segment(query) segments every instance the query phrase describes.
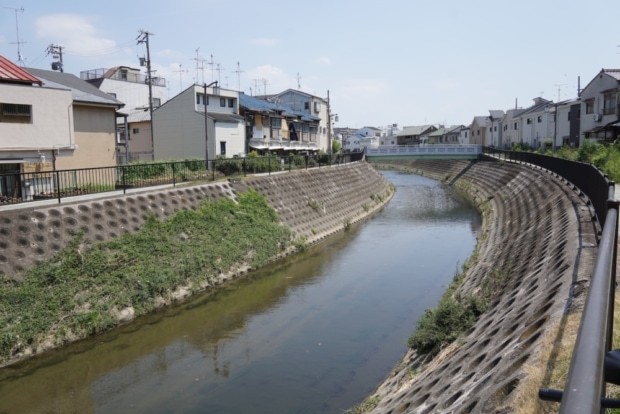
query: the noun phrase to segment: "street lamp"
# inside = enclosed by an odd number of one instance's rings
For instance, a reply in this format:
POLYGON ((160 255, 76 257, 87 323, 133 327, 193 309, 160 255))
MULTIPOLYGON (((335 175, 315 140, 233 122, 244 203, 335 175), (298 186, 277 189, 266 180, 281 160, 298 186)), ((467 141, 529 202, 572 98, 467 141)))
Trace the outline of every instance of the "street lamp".
POLYGON ((204 112, 205 134, 205 162, 206 168, 208 171, 209 167, 208 160, 209 156, 208 147, 208 124, 207 107, 208 101, 207 88, 218 84, 218 81, 214 81, 209 84, 203 83, 204 98, 203 103, 204 101, 204 112))

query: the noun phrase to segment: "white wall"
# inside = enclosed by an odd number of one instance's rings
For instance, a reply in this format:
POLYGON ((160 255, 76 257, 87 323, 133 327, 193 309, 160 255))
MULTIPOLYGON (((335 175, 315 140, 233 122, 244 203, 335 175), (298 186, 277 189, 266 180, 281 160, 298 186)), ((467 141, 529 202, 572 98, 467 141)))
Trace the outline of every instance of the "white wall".
MULTIPOLYGON (((104 92, 114 94, 117 100, 125 103, 124 111, 140 108, 148 108, 149 104, 149 99, 148 86, 147 84, 110 79, 104 78, 99 89, 104 92)), ((165 87, 152 85, 152 90, 153 98, 159 98, 162 104, 168 100, 168 93, 165 87)))
POLYGON ((54 147, 68 147, 75 144, 73 129, 73 117, 72 96, 70 90, 43 88, 36 86, 25 86, 0 84, 0 102, 5 103, 32 105, 32 123, 23 123, 0 122, 0 151, 13 150, 29 150, 50 149, 54 147))

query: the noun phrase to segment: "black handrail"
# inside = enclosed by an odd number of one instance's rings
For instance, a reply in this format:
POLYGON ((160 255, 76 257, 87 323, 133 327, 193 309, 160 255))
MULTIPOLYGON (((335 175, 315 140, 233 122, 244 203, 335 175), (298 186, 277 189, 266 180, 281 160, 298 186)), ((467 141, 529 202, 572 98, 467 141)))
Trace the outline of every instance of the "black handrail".
POLYGON ((125 193, 129 189, 143 188, 161 185, 171 185, 175 187, 181 183, 188 182, 213 181, 219 178, 241 176, 250 174, 282 172, 351 162, 358 161, 353 154, 336 154, 331 157, 327 155, 315 155, 278 157, 274 156, 218 159, 211 160, 207 163, 203 160, 188 160, 176 162, 142 163, 107 167, 31 172, 27 173, 13 172, 0 174, 0 204, 15 204, 46 199, 56 199, 60 204, 63 198, 87 194, 102 193, 121 190, 125 193))

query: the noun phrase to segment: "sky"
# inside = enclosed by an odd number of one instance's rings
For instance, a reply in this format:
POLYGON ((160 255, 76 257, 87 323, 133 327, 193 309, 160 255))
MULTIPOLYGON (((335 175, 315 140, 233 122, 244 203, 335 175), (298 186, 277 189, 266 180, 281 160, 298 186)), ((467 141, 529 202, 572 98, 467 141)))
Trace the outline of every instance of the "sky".
POLYGON ((220 85, 252 95, 273 94, 292 88, 325 98, 329 94, 332 113, 339 115, 335 127, 440 124, 449 125, 470 124, 474 116, 488 115, 488 110, 530 106, 536 96, 555 101, 576 98, 579 76, 582 88, 604 68, 620 68, 620 32, 618 28, 618 0, 535 0, 313 0, 198 0, 150 1, 0 0, 0 55, 18 63, 18 46, 24 66, 51 70, 52 57, 45 54, 51 44, 63 47, 64 71, 79 76, 81 71, 124 65, 139 68, 139 57, 146 56, 146 46, 137 42, 141 30, 149 32, 151 62, 157 76, 165 77, 170 98, 192 84, 218 80, 220 85))

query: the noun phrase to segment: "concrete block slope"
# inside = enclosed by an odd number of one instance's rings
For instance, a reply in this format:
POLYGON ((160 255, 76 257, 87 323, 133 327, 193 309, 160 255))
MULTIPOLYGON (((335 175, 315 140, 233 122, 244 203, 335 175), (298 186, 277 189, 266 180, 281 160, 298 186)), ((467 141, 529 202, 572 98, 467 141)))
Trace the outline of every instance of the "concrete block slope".
MULTIPOLYGON (((484 224, 480 233, 474 263, 465 273, 464 280, 455 294, 464 297, 474 295, 491 286, 496 287, 487 309, 468 332, 430 361, 424 361, 411 349, 395 370, 377 390, 375 396, 378 403, 371 413, 486 413, 537 412, 537 392, 540 380, 548 375, 547 364, 556 338, 562 336, 562 320, 568 312, 579 312, 570 288, 589 279, 596 254, 596 225, 591 221, 592 213, 585 200, 568 185, 545 171, 520 165, 495 162, 477 162, 464 169, 454 185, 472 201, 482 213, 484 224)), ((422 169, 426 168, 414 162, 409 168, 422 169)), ((429 173, 440 176, 436 166, 429 173)))

